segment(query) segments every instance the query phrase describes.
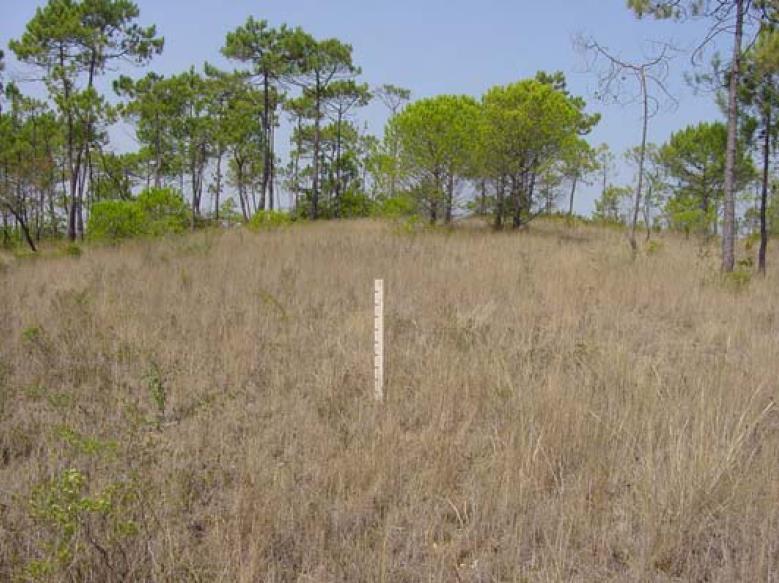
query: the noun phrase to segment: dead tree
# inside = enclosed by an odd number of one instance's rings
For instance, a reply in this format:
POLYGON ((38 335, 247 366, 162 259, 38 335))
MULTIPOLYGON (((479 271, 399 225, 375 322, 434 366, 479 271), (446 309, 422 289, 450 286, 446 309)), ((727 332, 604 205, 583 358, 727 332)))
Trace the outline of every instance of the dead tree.
POLYGON ((638 160, 638 174, 630 225, 629 240, 632 251, 637 253, 636 231, 642 200, 649 120, 659 112, 664 101, 675 106, 676 100, 667 88, 666 82, 669 71, 669 64, 676 49, 666 43, 653 43, 653 54, 640 61, 629 61, 618 56, 592 38, 579 38, 576 43, 580 51, 584 53, 588 61, 588 70, 596 74, 598 81, 597 97, 602 100, 624 106, 640 103, 642 110, 642 129, 638 160))

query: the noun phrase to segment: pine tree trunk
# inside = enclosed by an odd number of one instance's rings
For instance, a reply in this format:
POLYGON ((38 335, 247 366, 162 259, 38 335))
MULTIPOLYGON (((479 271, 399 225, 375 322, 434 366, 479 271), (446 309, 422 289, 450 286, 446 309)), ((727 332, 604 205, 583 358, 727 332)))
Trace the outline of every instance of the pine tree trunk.
POLYGON ((313 221, 318 218, 319 210, 318 211, 320 180, 320 152, 321 130, 320 124, 321 112, 321 99, 322 89, 320 85, 318 75, 317 76, 315 113, 314 134, 313 169, 313 182, 310 213, 310 217, 313 221))
POLYGON ((445 207, 445 224, 449 225, 452 221, 453 217, 453 209, 454 187, 454 177, 451 172, 448 178, 447 185, 445 207))
POLYGON ((435 225, 438 219, 438 203, 441 191, 441 180, 439 171, 435 171, 434 176, 433 193, 430 202, 430 224, 435 225))
POLYGON ((738 121, 738 91, 741 74, 741 50, 743 31, 745 0, 735 0, 737 9, 735 36, 733 51, 733 60, 731 64, 728 103, 728 127, 724 184, 722 250, 722 270, 727 273, 733 271, 735 263, 735 240, 736 236, 735 211, 736 165, 738 121))
POLYGON ((159 120, 159 114, 155 112, 155 168, 154 185, 158 190, 161 186, 161 134, 159 120))
POLYGON ((339 110, 337 121, 336 132, 335 172, 335 210, 334 214, 336 218, 340 218, 341 212, 341 162, 342 134, 341 136, 342 120, 342 116, 339 110))
POLYGON ((496 205, 494 227, 497 230, 502 230, 503 226, 503 218, 505 199, 505 177, 501 176, 496 187, 496 205))
POLYGON ((247 206, 247 202, 245 197, 244 174, 243 167, 244 169, 244 162, 235 159, 236 169, 236 176, 238 188, 239 200, 241 206, 241 210, 244 221, 248 221, 247 206))
POLYGON ((64 77, 65 65, 65 56, 64 49, 62 46, 59 51, 59 63, 63 76, 62 80, 64 101, 68 104, 68 108, 65 115, 66 119, 67 135, 67 156, 68 170, 70 174, 69 179, 69 189, 70 199, 68 202, 68 210, 67 233, 68 239, 72 242, 76 240, 77 232, 77 219, 76 221, 77 201, 78 175, 80 171, 80 152, 74 155, 75 147, 74 139, 75 133, 73 114, 69 104, 70 98, 70 82, 64 77))
POLYGON ((264 105, 262 117, 263 131, 263 160, 262 189, 261 198, 263 201, 263 211, 265 198, 269 188, 270 176, 270 141, 271 137, 270 126, 270 98, 269 75, 265 70, 263 77, 263 93, 264 105))
POLYGON ((574 174, 572 184, 570 195, 569 206, 569 210, 568 215, 573 217, 574 204, 574 200, 578 179, 578 173, 574 174))
POLYGON ((37 252, 37 249, 33 240, 31 236, 23 213, 19 212, 10 205, 8 205, 8 209, 14 217, 19 225, 22 232, 24 238, 30 248, 33 252, 37 252))
POLYGON ((223 150, 220 145, 217 158, 216 173, 215 200, 215 220, 218 224, 219 218, 219 211, 221 190, 222 176, 221 166, 222 162, 223 154, 223 150))
POLYGON ((766 258, 768 241, 767 220, 767 210, 769 183, 771 143, 772 118, 770 105, 765 106, 764 123, 763 166, 763 173, 761 189, 760 206, 760 244, 758 256, 758 272, 765 277, 766 271, 766 258))
POLYGON ((293 163, 293 180, 294 204, 295 212, 299 211, 299 202, 301 189, 300 188, 300 173, 299 169, 300 165, 300 157, 302 146, 302 140, 301 136, 302 128, 302 116, 297 116, 297 140, 293 163))
POLYGON ((273 211, 275 207, 275 149, 274 145, 275 137, 275 130, 272 124, 269 129, 270 135, 270 143, 269 147, 270 149, 269 162, 270 166, 269 171, 269 181, 268 204, 269 210, 273 211))
MULTIPOLYGON (((522 226, 521 213, 522 209, 521 198, 521 192, 522 188, 518 183, 519 181, 512 175, 511 182, 511 196, 513 213, 512 214, 512 229, 518 229, 522 226)), ((522 182, 526 182, 526 178, 524 175, 522 182)))
POLYGON ((643 110, 642 139, 639 156, 638 177, 637 186, 635 196, 633 214, 631 223, 630 240, 631 249, 635 253, 638 248, 636 240, 636 233, 637 223, 641 205, 641 197, 643 188, 644 168, 646 153, 647 138, 649 111, 646 74, 642 68, 641 73, 641 86, 643 101, 643 110))
POLYGON ((261 188, 261 190, 259 198, 259 202, 254 202, 254 196, 252 196, 254 209, 253 212, 265 211, 266 207, 266 200, 267 200, 265 188, 261 188))

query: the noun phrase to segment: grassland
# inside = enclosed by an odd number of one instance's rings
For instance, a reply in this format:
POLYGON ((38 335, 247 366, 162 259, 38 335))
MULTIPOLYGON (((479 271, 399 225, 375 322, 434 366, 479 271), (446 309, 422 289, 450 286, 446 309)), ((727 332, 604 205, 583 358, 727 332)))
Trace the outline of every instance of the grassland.
POLYGON ((29 579, 65 581, 778 581, 779 568, 779 277, 722 281, 717 272, 717 250, 668 236, 633 260, 620 231, 538 222, 526 233, 497 233, 475 227, 412 234, 378 222, 316 224, 257 234, 239 230, 85 250, 81 256, 18 261, 4 256, 0 276, 0 580, 29 579), (387 288, 387 401, 372 401, 372 287, 374 277, 384 277, 387 288))

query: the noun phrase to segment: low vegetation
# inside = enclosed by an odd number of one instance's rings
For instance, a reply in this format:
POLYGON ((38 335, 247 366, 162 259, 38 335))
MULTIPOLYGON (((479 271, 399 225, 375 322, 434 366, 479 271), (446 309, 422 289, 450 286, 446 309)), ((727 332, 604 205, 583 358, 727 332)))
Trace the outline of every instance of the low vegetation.
POLYGON ((449 229, 403 228, 372 221, 315 223, 281 229, 208 231, 158 240, 137 239, 116 247, 88 246, 78 255, 43 253, 34 261, 4 255, 0 281, 0 565, 0 579, 48 581, 561 581, 565 580, 770 581, 779 570, 779 421, 776 367, 779 355, 777 275, 737 282, 720 274, 717 247, 663 233, 633 257, 620 231, 561 221, 536 221, 526 232, 496 234, 479 223, 449 229), (372 283, 380 275, 387 285, 387 401, 372 400, 372 283))

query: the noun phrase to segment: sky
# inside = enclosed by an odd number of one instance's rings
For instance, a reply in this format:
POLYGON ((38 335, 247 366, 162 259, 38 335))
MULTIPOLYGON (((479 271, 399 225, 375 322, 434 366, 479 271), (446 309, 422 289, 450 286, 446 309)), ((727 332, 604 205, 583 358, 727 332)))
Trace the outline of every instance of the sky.
MULTIPOLYGON (((534 76, 537 70, 564 71, 570 91, 587 99, 589 111, 602 113, 602 121, 588 138, 593 145, 605 142, 618 154, 640 142, 640 105, 617 106, 596 101, 597 79, 572 41, 578 35, 592 36, 614 53, 627 60, 641 60, 650 53, 652 41, 671 42, 682 50, 694 46, 705 34, 705 22, 678 23, 636 19, 623 0, 224 0, 137 0, 142 25, 154 24, 165 39, 165 49, 147 67, 163 74, 175 74, 206 61, 230 70, 238 65, 225 60, 219 52, 227 33, 243 23, 249 15, 276 25, 300 26, 318 38, 335 37, 353 46, 355 63, 363 69, 361 80, 373 86, 388 83, 411 89, 413 99, 454 92, 479 97, 490 87, 534 76)), ((696 94, 683 78, 692 69, 688 52, 681 52, 672 60, 668 86, 678 103, 661 110, 650 122, 649 141, 662 144, 672 132, 689 124, 722 117, 710 94, 696 94)), ((9 40, 20 37, 36 6, 45 5, 45 0, 0 0, 0 43, 5 49, 9 40)), ((376 101, 358 115, 373 134, 380 135, 388 114, 383 105, 376 101)), ((581 186, 576 205, 577 213, 590 214, 601 187, 594 184, 581 186)), ((117 149, 133 149, 132 131, 125 126, 111 135, 117 149)), ((29 70, 15 62, 7 49, 7 78, 21 80, 29 77, 29 70)), ((615 181, 625 185, 632 180, 630 169, 621 162, 615 181)), ((120 71, 133 76, 143 76, 144 68, 131 68, 120 71)), ((278 137, 280 142, 289 139, 283 130, 278 137)), ((29 92, 41 91, 28 84, 29 92)))

